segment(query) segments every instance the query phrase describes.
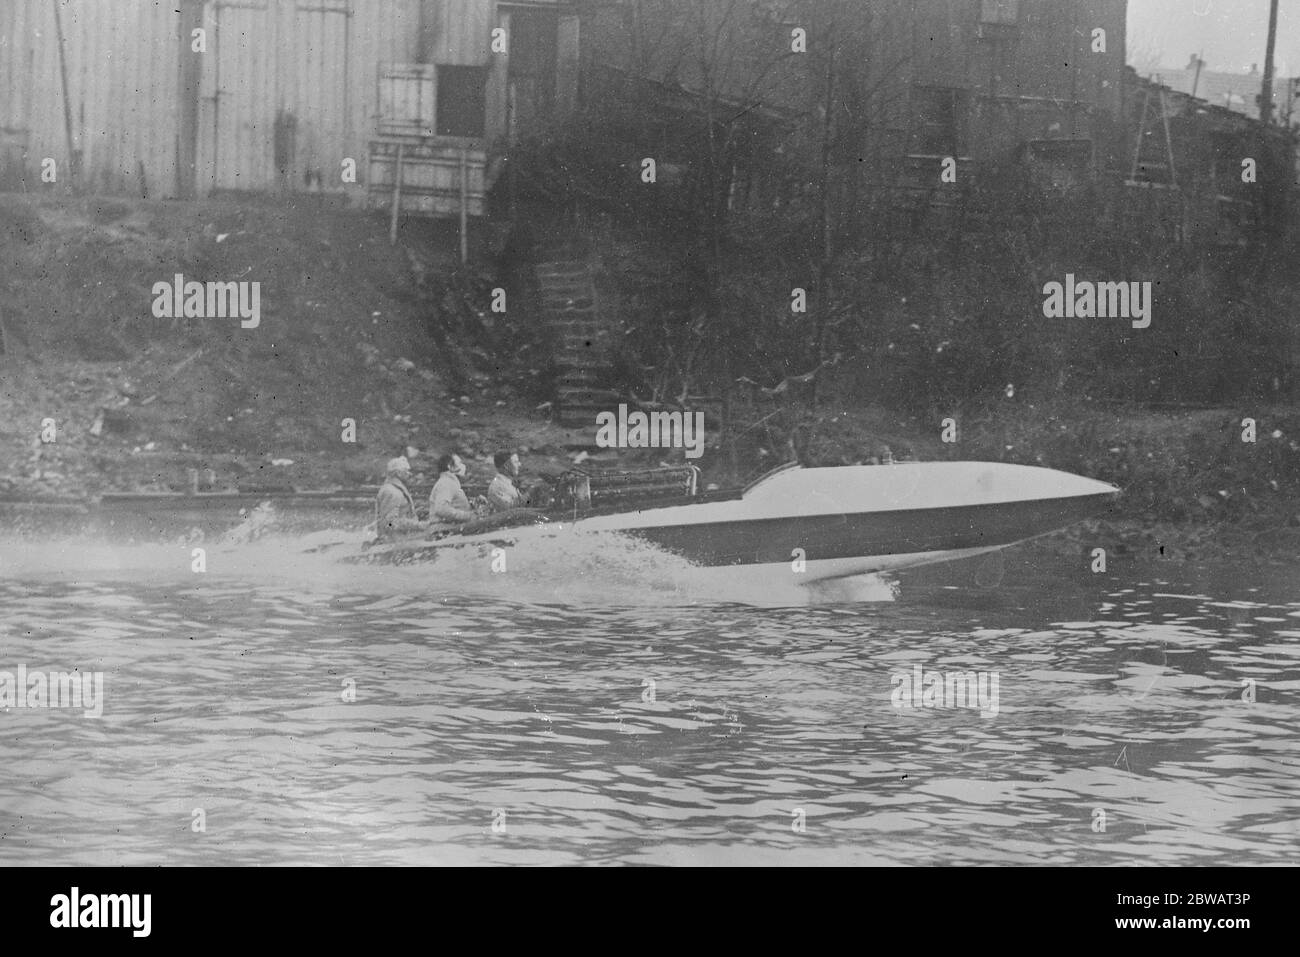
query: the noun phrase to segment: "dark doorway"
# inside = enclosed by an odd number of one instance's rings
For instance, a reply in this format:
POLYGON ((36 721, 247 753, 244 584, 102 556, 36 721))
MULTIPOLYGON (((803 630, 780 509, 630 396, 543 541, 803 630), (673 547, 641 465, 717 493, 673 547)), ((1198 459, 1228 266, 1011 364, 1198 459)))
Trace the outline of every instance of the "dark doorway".
POLYGON ((526 139, 539 133, 550 123, 555 113, 558 16, 554 10, 511 8, 508 80, 511 111, 510 130, 512 140, 526 139))
POLYGON ((439 65, 437 70, 436 113, 436 134, 442 136, 465 137, 483 137, 485 121, 487 69, 483 67, 439 65))

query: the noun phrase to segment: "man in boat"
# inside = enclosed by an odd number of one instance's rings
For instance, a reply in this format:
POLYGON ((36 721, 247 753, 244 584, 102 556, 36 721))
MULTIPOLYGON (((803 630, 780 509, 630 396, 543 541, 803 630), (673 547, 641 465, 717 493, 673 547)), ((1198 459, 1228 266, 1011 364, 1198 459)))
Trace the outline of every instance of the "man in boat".
POLYGON ((520 460, 516 453, 500 451, 495 454, 493 459, 497 474, 493 479, 488 490, 487 497, 490 508, 495 513, 503 512, 523 507, 525 503, 523 495, 514 484, 520 474, 520 460))
POLYGON ((466 467, 459 455, 453 453, 441 455, 437 462, 438 478, 430 494, 430 521, 451 524, 462 524, 477 519, 481 515, 469 501, 460 485, 460 478, 466 474, 466 467))
POLYGON ((408 532, 418 531, 426 527, 418 519, 414 502, 405 483, 410 480, 411 470, 408 460, 404 455, 388 460, 385 481, 379 490, 376 500, 376 533, 379 541, 390 541, 408 532))

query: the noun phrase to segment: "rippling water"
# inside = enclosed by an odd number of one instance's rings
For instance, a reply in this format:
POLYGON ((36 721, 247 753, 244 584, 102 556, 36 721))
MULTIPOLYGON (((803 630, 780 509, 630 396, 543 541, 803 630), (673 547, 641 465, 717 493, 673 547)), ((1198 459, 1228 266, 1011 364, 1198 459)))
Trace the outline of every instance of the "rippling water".
POLYGON ((17 706, 0 715, 0 864, 843 863, 886 864, 1071 863, 1293 863, 1300 843, 1300 577, 1293 567, 1174 565, 1090 575, 1085 564, 1018 547, 1001 564, 958 563, 860 583, 853 594, 818 595, 808 607, 765 607, 692 589, 690 568, 641 550, 574 543, 563 556, 524 556, 503 576, 482 566, 383 569, 348 566, 289 537, 210 549, 206 573, 192 572, 189 547, 73 538, 0 543, 0 669, 102 671, 103 715, 17 706), (897 682, 914 670, 997 674, 998 710, 895 706, 897 682))

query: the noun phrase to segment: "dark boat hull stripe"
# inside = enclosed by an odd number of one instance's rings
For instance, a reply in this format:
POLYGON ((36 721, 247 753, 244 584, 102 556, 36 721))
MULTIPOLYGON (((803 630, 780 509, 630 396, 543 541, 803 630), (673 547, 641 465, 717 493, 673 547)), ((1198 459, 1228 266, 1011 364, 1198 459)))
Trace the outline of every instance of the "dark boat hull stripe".
POLYGON ((1114 496, 1103 494, 1066 498, 916 510, 880 511, 871 513, 746 520, 711 523, 626 528, 619 533, 639 538, 700 565, 719 566, 791 562, 795 549, 802 549, 806 561, 907 554, 1005 546, 1070 525, 1101 511, 1114 496))

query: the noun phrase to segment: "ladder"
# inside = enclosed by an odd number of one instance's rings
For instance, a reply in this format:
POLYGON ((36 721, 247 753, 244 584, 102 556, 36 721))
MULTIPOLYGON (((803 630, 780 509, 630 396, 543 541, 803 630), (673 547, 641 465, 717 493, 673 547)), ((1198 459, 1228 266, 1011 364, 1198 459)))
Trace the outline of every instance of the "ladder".
POLYGON ((1156 90, 1159 123, 1151 116, 1153 93, 1149 87, 1144 95, 1133 162, 1129 180, 1130 184, 1150 184, 1178 188, 1165 92, 1163 88, 1156 90), (1159 143, 1148 143, 1148 134, 1163 133, 1163 153, 1159 143))

